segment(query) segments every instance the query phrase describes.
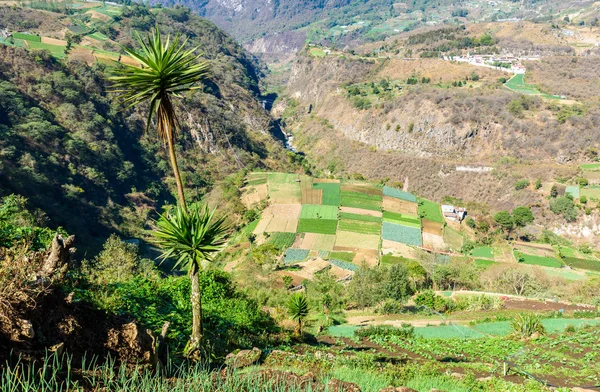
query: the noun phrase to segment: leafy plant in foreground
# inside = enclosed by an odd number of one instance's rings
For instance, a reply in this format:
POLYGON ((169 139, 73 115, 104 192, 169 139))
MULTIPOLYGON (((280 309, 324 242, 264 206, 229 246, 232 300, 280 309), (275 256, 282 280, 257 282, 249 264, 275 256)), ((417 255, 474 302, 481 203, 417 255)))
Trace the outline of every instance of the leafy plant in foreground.
POLYGON ((187 269, 190 276, 192 287, 191 294, 192 314, 192 333, 184 354, 190 356, 197 357, 202 339, 202 311, 201 300, 202 294, 199 282, 199 270, 203 261, 210 261, 213 254, 221 250, 225 244, 227 229, 224 224, 225 217, 214 219, 215 210, 210 211, 208 206, 195 203, 191 205, 189 210, 179 206, 162 214, 156 223, 157 229, 154 233, 157 245, 163 250, 161 260, 172 259, 176 260, 174 268, 181 267, 187 269))
POLYGON ((310 309, 307 298, 302 294, 293 294, 289 299, 287 305, 288 313, 293 320, 297 322, 296 332, 298 336, 302 336, 303 323, 309 313, 310 309))
POLYGON ((514 334, 522 338, 527 338, 531 336, 536 333, 541 334, 545 334, 545 328, 541 321, 541 316, 536 314, 521 314, 516 316, 511 322, 511 328, 514 334))

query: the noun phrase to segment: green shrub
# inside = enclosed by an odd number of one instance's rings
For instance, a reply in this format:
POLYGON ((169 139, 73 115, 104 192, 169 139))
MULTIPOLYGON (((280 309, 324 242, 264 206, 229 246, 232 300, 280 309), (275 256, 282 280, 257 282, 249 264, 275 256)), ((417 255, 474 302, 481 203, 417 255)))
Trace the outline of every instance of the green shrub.
POLYGON ((456 304, 458 309, 470 311, 482 311, 497 310, 503 308, 503 303, 499 296, 490 296, 483 294, 475 296, 461 296, 457 298, 457 302, 456 304))
POLYGON ((432 290, 426 290, 417 295, 414 300, 415 304, 418 306, 424 307, 434 311, 443 313, 450 312, 456 308, 456 304, 449 298, 445 298, 438 295, 432 290))
POLYGON ((517 181, 514 186, 516 190, 520 190, 524 189, 528 187, 530 183, 529 180, 525 179, 524 179, 517 181))
MULTIPOLYGON (((124 282, 98 285, 92 284, 76 289, 76 293, 99 308, 114 314, 132 317, 153 331, 159 333, 165 320, 171 324, 167 337, 173 353, 181 353, 191 333, 191 283, 187 276, 173 276, 161 279, 136 276, 124 282)), ((257 303, 238 290, 227 273, 215 270, 200 272, 200 284, 202 292, 203 323, 206 340, 205 347, 215 358, 221 358, 235 348, 250 348, 254 345, 263 344, 263 340, 269 332, 278 330, 269 315, 261 310, 257 303)))
POLYGON ((536 333, 541 334, 545 334, 545 329, 542 323, 542 319, 540 315, 534 314, 518 314, 511 322, 511 327, 513 334, 519 337, 524 338, 532 337, 531 336, 536 333))
POLYGON ((380 337, 388 337, 392 336, 397 337, 403 339, 410 339, 414 337, 414 327, 409 324, 403 324, 402 328, 397 328, 385 326, 370 326, 357 329, 354 331, 354 335, 361 338, 380 337))

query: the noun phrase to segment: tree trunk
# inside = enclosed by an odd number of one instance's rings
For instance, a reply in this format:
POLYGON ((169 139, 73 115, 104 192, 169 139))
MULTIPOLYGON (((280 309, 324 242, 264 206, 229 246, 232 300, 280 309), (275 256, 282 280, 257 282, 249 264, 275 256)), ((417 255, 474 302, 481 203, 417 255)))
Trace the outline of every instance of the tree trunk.
POLYGON ((190 270, 191 288, 191 300, 193 317, 192 318, 192 331, 186 354, 192 357, 196 357, 199 353, 202 340, 203 331, 202 328, 202 314, 201 291, 199 279, 199 266, 194 263, 190 270))
POLYGON ((173 136, 172 132, 169 132, 167 137, 170 160, 176 182, 179 201, 182 207, 187 211, 187 206, 184 195, 184 191, 179 170, 178 165, 174 144, 173 136))

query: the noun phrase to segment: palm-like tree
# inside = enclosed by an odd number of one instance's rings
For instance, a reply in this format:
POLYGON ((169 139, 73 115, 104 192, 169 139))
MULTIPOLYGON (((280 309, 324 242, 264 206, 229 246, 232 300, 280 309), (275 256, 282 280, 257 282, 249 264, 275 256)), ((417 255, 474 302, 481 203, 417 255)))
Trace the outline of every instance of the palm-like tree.
POLYGON ((287 305, 288 313, 293 320, 297 322, 296 332, 298 336, 302 336, 303 330, 302 332, 303 323, 308 315, 310 310, 308 302, 306 296, 299 294, 293 294, 289 299, 287 305))
POLYGON ((192 324, 192 333, 185 352, 188 356, 198 358, 199 351, 203 335, 202 322, 202 294, 199 282, 199 272, 203 261, 211 261, 212 256, 222 249, 226 241, 227 228, 224 223, 226 217, 214 218, 215 210, 209 210, 208 206, 195 203, 187 210, 180 205, 160 215, 156 223, 157 229, 154 233, 156 244, 164 250, 160 257, 162 260, 171 259, 176 261, 173 268, 181 267, 188 270, 191 281, 191 300, 193 317, 192 324))
POLYGON ((147 121, 147 131, 153 118, 156 114, 158 136, 160 140, 168 146, 170 161, 176 181, 179 201, 183 208, 187 208, 182 183, 175 152, 174 141, 179 129, 179 124, 173 103, 173 98, 181 98, 181 93, 200 88, 196 83, 208 76, 209 70, 208 62, 200 60, 200 55, 196 54, 197 48, 185 50, 187 39, 181 42, 179 35, 172 42, 169 36, 163 43, 158 27, 153 32, 149 33, 146 42, 138 35, 138 39, 141 49, 137 51, 123 47, 124 50, 141 64, 141 68, 124 64, 114 70, 112 75, 109 79, 113 84, 112 92, 119 95, 126 107, 133 107, 148 102, 150 106, 147 121))

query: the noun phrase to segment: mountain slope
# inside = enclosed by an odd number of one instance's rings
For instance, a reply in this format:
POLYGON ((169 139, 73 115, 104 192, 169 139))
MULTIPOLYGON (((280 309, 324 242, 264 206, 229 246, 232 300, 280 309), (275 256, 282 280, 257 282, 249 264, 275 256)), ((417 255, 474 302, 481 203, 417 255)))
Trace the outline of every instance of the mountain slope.
MULTIPOLYGON (((52 227, 62 226, 88 243, 98 241, 115 231, 126 236, 140 236, 149 220, 149 213, 166 202, 172 202, 174 185, 165 149, 157 142, 153 127, 145 134, 146 108, 123 109, 107 91, 105 80, 110 69, 97 61, 87 64, 77 58, 79 46, 60 62, 47 51, 0 45, 0 169, 1 195, 16 193, 28 197, 32 205, 47 212, 52 227)), ((180 31, 190 38, 189 45, 199 45, 212 65, 212 78, 204 83, 204 88, 186 96, 179 103, 178 110, 183 127, 177 146, 181 159, 181 168, 188 197, 193 200, 201 198, 227 175, 246 167, 278 167, 284 149, 271 136, 271 119, 257 100, 260 69, 251 56, 212 23, 192 14, 165 9, 152 12, 143 6, 124 7, 121 18, 101 23, 94 21, 96 30, 106 27, 112 28, 114 39, 105 41, 103 48, 118 50, 117 42, 132 44, 133 31, 145 31, 156 22, 163 33, 180 31)), ((5 17, 0 25, 12 32, 22 29, 23 17, 28 20, 30 30, 48 37, 63 38, 67 32, 66 24, 78 22, 76 18, 48 12, 5 7, 0 10, 5 17)), ((93 39, 83 36, 81 51, 93 39)))

